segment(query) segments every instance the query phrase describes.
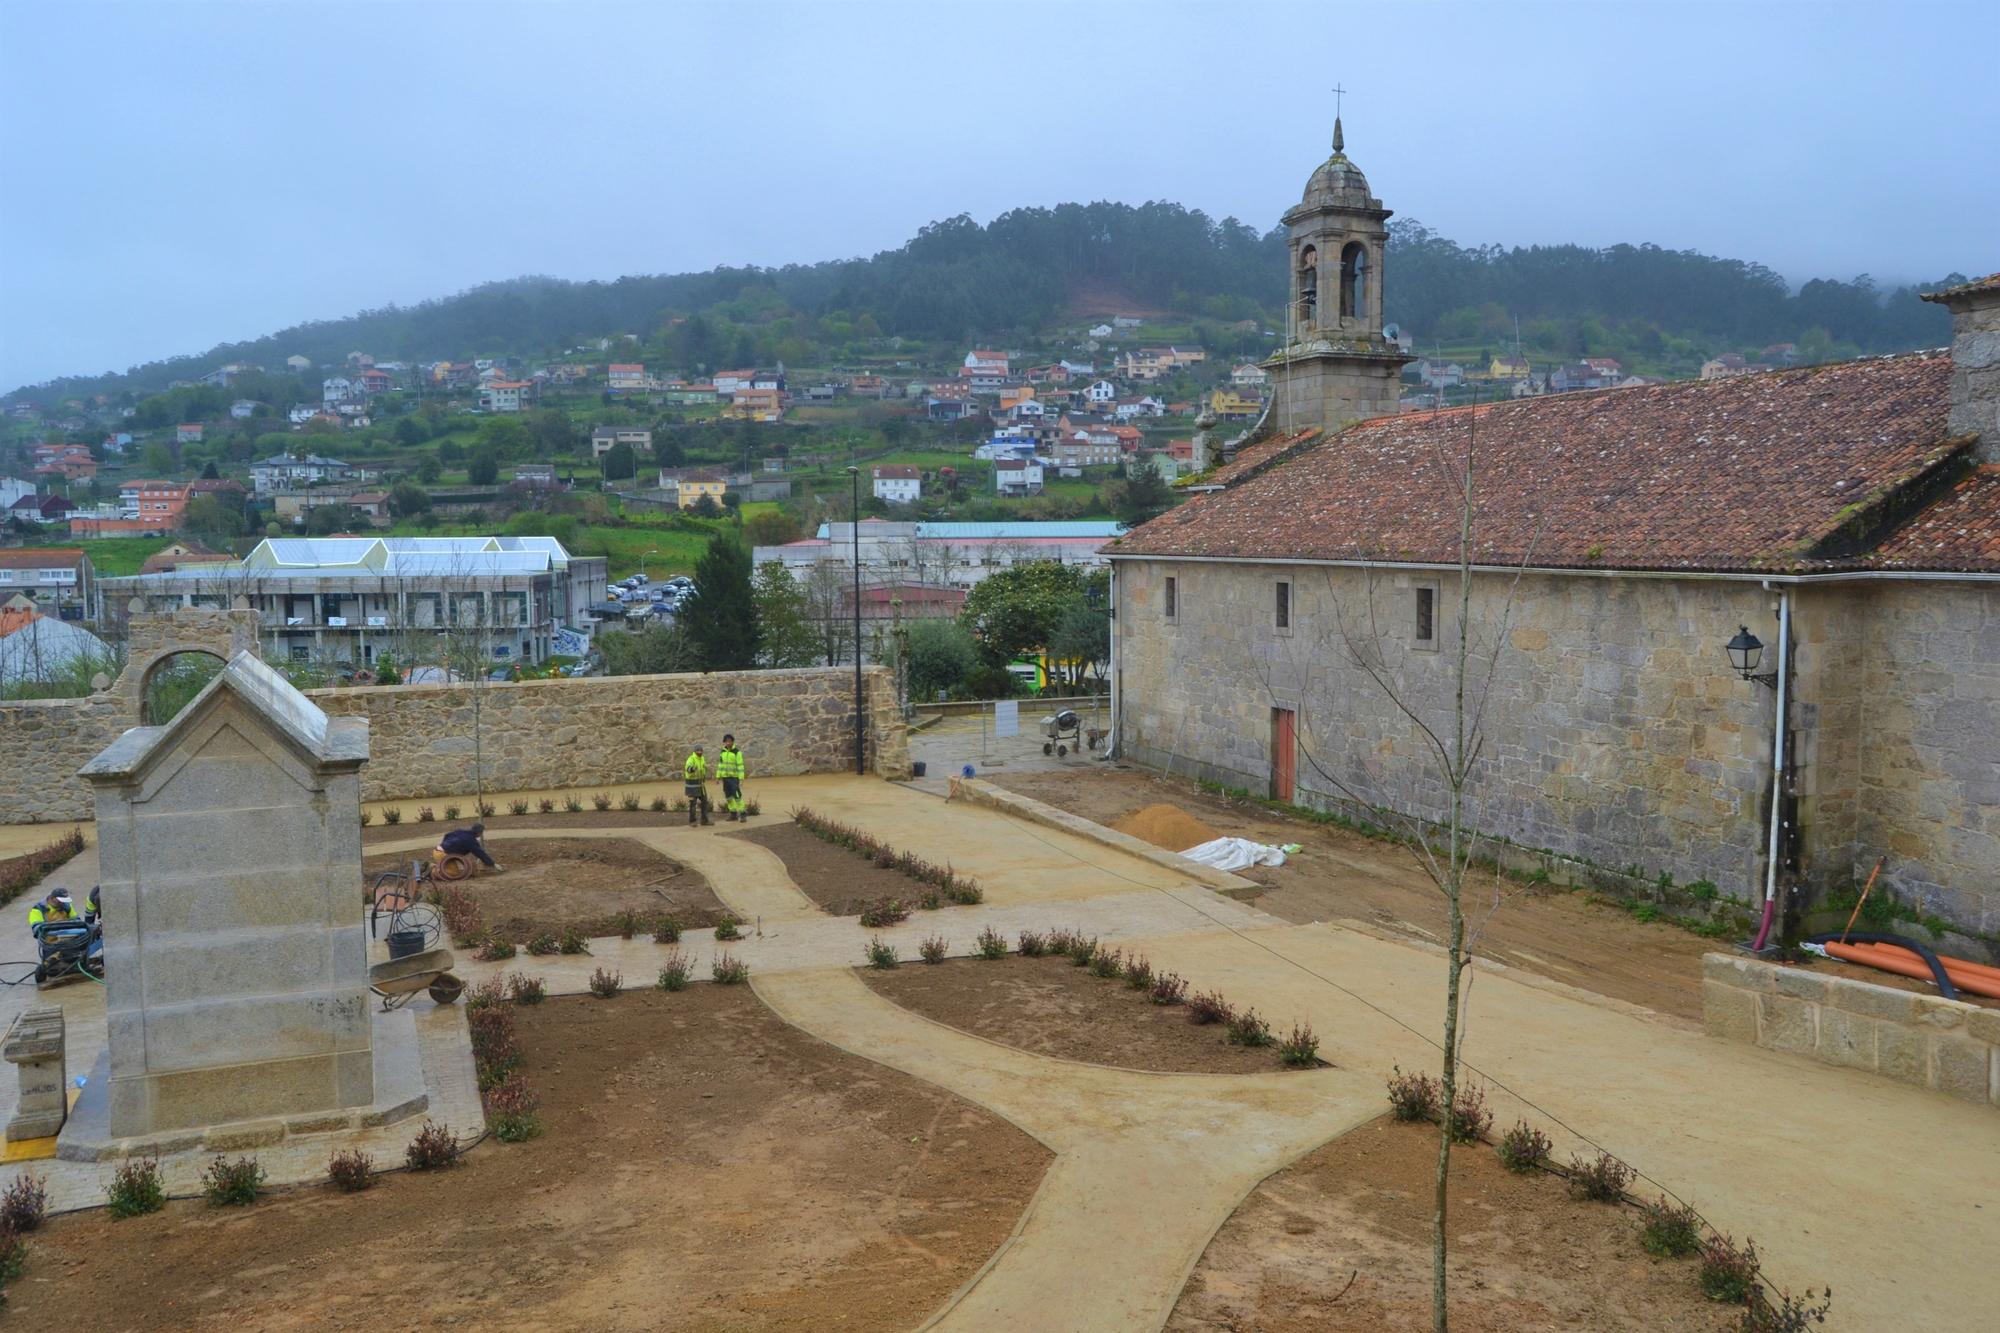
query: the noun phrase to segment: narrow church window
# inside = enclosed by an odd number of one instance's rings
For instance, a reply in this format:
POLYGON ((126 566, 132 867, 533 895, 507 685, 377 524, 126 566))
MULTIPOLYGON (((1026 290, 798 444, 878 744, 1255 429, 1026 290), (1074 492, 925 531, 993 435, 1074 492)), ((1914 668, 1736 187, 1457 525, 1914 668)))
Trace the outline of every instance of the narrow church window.
POLYGON ((1316 247, 1308 246, 1300 254, 1297 293, 1298 322, 1303 325, 1316 321, 1318 288, 1316 247))
POLYGON ((1164 582, 1164 615, 1169 620, 1175 619, 1177 615, 1177 578, 1169 575, 1164 582))
POLYGON ((1340 314, 1343 318, 1355 317, 1362 314, 1366 305, 1367 248, 1359 242, 1352 242, 1344 248, 1341 259, 1340 314))
POLYGON ((1435 646, 1435 622, 1436 589, 1431 587, 1420 587, 1415 590, 1415 643, 1419 646, 1435 646))
POLYGON ((1275 585, 1275 629, 1287 631, 1290 627, 1291 608, 1290 603, 1290 585, 1288 581, 1279 580, 1275 585))

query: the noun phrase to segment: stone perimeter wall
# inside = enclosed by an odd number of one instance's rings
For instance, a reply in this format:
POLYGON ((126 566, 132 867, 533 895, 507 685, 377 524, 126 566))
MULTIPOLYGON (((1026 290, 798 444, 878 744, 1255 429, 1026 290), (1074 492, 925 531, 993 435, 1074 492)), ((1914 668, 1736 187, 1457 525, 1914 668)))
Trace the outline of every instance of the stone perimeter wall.
MULTIPOLYGON (((370 720, 371 759, 361 772, 364 801, 470 794, 474 789, 474 721, 476 696, 485 790, 498 791, 583 787, 675 779, 692 745, 704 744, 712 762, 724 732, 733 732, 746 756, 749 778, 852 770, 853 759, 853 673, 849 668, 609 677, 464 685, 421 685, 311 691, 309 697, 331 715, 363 716, 370 720)), ((877 775, 900 778, 909 772, 907 733, 888 668, 870 667, 864 674, 868 766, 877 775)))
POLYGON ((1868 1071, 1968 1101, 2000 1107, 2000 1011, 1804 969, 1783 967, 1752 959, 1712 953, 1704 956, 1703 1019, 1709 1035, 1803 1055, 1824 1063, 1868 1071))

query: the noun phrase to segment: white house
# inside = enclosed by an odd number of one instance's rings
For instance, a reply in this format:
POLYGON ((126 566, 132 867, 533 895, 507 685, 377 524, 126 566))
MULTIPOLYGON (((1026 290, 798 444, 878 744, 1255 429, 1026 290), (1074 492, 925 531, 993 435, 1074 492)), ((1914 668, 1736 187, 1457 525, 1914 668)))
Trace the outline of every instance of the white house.
POLYGON ((610 426, 594 427, 591 438, 593 460, 603 458, 618 444, 626 444, 637 453, 650 453, 652 446, 652 433, 650 428, 610 426))
POLYGON ((1023 496, 1039 494, 1043 488, 1043 468, 1038 460, 1017 458, 1000 458, 995 460, 995 485, 997 494, 1011 496, 1023 496))
POLYGON ((1112 335, 1113 329, 1110 324, 1100 324, 1089 328, 1088 333, 1089 337, 1098 339, 1107 338, 1112 335))
POLYGON ((1099 379, 1092 382, 1084 391, 1085 398, 1092 403, 1107 404, 1115 402, 1118 396, 1117 386, 1107 379, 1099 379))
POLYGON ((495 379, 485 383, 480 390, 479 400, 480 410, 491 413, 517 413, 523 410, 524 403, 532 402, 535 387, 532 381, 513 381, 501 379, 495 379))
POLYGON ((301 457, 278 455, 252 464, 250 468, 254 489, 258 495, 286 489, 295 484, 319 485, 329 481, 359 479, 363 472, 341 461, 312 454, 301 457))
POLYGON ((1006 353, 990 350, 976 349, 967 353, 963 363, 962 374, 977 373, 983 372, 1004 377, 1009 374, 1009 358, 1006 353))
POLYGON ((1269 377, 1268 373, 1254 363, 1245 363, 1237 365, 1231 375, 1231 383, 1239 388, 1250 389, 1261 389, 1268 383, 1269 377))
POLYGON ((19 499, 36 496, 38 490, 34 484, 13 477, 0 476, 0 510, 8 509, 19 499))
POLYGON ((873 470, 873 496, 892 504, 915 503, 921 496, 921 469, 908 465, 876 466, 873 470))
POLYGON ((252 418, 260 404, 254 400, 242 399, 232 403, 230 410, 231 419, 242 420, 252 418))
POLYGON ((294 425, 302 425, 312 420, 319 415, 321 409, 305 404, 300 404, 291 408, 288 414, 289 421, 294 425))
POLYGON ((352 381, 342 375, 323 380, 323 404, 331 408, 349 400, 356 393, 352 381))
POLYGON ((285 364, 290 371, 297 373, 305 371, 311 368, 312 362, 303 355, 295 354, 287 357, 285 364))

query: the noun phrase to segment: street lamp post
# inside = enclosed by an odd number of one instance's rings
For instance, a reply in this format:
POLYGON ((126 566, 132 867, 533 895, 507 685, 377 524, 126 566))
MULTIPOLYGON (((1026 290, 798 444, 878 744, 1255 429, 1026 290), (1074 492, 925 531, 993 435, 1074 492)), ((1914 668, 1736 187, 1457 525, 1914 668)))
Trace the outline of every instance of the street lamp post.
POLYGON ((851 482, 851 501, 850 522, 853 571, 853 649, 854 655, 855 771, 858 776, 865 775, 865 731, 861 647, 861 571, 859 541, 859 468, 851 465, 847 468, 851 482))

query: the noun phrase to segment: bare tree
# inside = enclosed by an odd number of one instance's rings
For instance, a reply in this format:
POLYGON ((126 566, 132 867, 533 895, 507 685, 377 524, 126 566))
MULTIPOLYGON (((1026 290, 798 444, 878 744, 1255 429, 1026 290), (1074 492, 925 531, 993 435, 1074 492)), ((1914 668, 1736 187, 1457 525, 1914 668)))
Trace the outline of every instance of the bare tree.
MULTIPOLYGON (((1304 679, 1312 661, 1343 660, 1363 674, 1416 739, 1423 758, 1423 775, 1397 805, 1378 792, 1365 794, 1343 773, 1332 751, 1339 741, 1320 746, 1312 713, 1306 714, 1298 748, 1312 771, 1348 801, 1382 820, 1398 835, 1442 896, 1446 911, 1446 977, 1441 1070, 1441 1109, 1433 1204, 1433 1329, 1447 1330, 1448 1176, 1458 1092, 1460 1055, 1472 974, 1468 972, 1478 937, 1505 899, 1497 872, 1487 913, 1468 931, 1467 891, 1482 837, 1468 822, 1467 801, 1480 772, 1485 716, 1498 664, 1505 651, 1520 579, 1537 542, 1531 539, 1483 633, 1472 618, 1477 408, 1468 414, 1462 452, 1437 444, 1432 461, 1457 508, 1456 617, 1449 636, 1432 631, 1452 653, 1443 697, 1425 701, 1399 683, 1387 662, 1376 588, 1378 563, 1361 560, 1361 608, 1350 616, 1331 576, 1327 587, 1335 616, 1296 677, 1304 679), (1436 804, 1436 819, 1422 814, 1427 798, 1436 804)), ((1259 664, 1267 692, 1277 701, 1268 665, 1259 664)))
POLYGON ((803 581, 803 587, 815 638, 827 666, 835 666, 847 660, 852 643, 852 609, 848 602, 852 595, 853 573, 851 566, 839 561, 821 560, 814 565, 803 581))

